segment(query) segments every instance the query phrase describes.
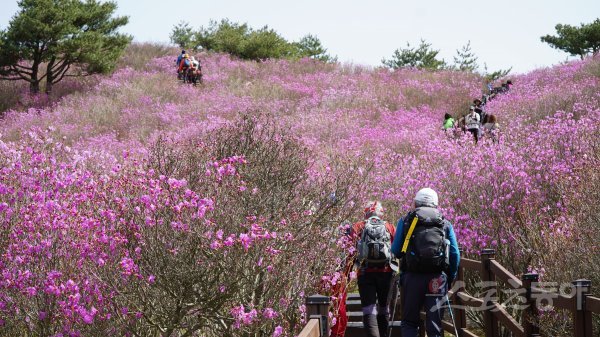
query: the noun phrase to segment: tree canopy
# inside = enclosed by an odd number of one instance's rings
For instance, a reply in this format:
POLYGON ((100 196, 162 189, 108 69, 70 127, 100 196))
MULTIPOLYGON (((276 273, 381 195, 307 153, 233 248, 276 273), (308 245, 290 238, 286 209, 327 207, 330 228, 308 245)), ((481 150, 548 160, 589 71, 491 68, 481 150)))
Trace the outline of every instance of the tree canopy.
POLYGON ((418 47, 412 47, 408 42, 406 48, 401 48, 396 50, 390 59, 383 59, 382 62, 384 66, 394 69, 403 68, 413 68, 431 70, 449 70, 466 71, 479 74, 484 77, 487 82, 493 81, 509 74, 512 68, 504 70, 498 70, 490 73, 484 62, 483 72, 479 72, 478 58, 471 48, 470 41, 460 49, 456 50, 456 56, 453 57, 453 64, 446 63, 444 59, 438 59, 438 55, 440 51, 432 48, 431 44, 422 39, 418 47))
POLYGON ((35 93, 39 92, 41 82, 45 79, 46 83, 45 90, 48 94, 52 89, 52 85, 60 81, 66 76, 86 75, 111 71, 114 67, 117 60, 131 40, 130 36, 116 32, 118 28, 128 23, 128 17, 111 17, 118 6, 112 1, 101 3, 95 0, 22 0, 18 2, 20 10, 11 20, 7 29, 0 31, 0 79, 9 80, 24 80, 29 82, 31 92, 35 93))
POLYGON ((302 38, 296 43, 299 53, 300 57, 307 57, 315 59, 326 62, 333 62, 337 61, 337 57, 333 57, 329 55, 319 39, 315 35, 308 34, 302 38))
POLYGON ((595 21, 589 24, 582 24, 578 27, 564 24, 557 24, 555 27, 557 35, 546 35, 541 37, 541 41, 549 44, 551 47, 562 50, 574 56, 579 56, 583 59, 584 56, 590 53, 597 54, 600 50, 600 19, 596 19, 595 21))
POLYGON ((413 68, 435 70, 443 69, 446 67, 446 63, 443 59, 439 60, 437 57, 439 53, 439 50, 435 50, 431 48, 431 44, 427 43, 425 40, 421 40, 419 47, 411 47, 409 42, 405 48, 396 49, 390 60, 383 59, 382 62, 385 66, 395 69, 406 67, 413 68))
POLYGON ((467 71, 474 72, 479 68, 477 63, 478 59, 472 51, 469 40, 468 43, 459 50, 456 51, 457 55, 454 58, 454 68, 461 71, 467 71))
POLYGON ((298 42, 289 42, 275 31, 267 26, 255 30, 246 24, 235 23, 225 18, 219 22, 211 20, 207 27, 202 26, 196 31, 185 22, 180 23, 174 27, 170 37, 172 42, 183 48, 200 49, 227 53, 243 59, 260 60, 271 58, 295 58, 308 57, 327 62, 336 60, 327 54, 327 50, 322 45, 320 40, 315 36, 308 34, 298 42))

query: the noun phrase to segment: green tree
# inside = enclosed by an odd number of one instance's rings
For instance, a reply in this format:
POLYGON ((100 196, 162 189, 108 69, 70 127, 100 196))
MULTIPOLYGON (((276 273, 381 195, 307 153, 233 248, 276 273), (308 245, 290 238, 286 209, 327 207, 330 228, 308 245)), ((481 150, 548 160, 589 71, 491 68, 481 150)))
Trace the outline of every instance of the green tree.
POLYGON ((212 42, 212 47, 211 49, 211 44, 205 46, 201 44, 200 46, 208 50, 212 49, 216 51, 229 53, 236 56, 243 58, 244 43, 249 34, 249 28, 246 23, 242 24, 234 23, 226 19, 217 25, 214 21, 207 30, 201 28, 200 32, 204 32, 205 36, 197 41, 201 42, 207 40, 212 42))
POLYGON ((456 50, 457 54, 454 58, 454 68, 461 71, 465 71, 474 72, 479 68, 477 63, 478 59, 472 51, 469 40, 468 43, 459 50, 456 50))
POLYGON ((245 38, 244 42, 242 44, 242 49, 240 54, 242 58, 254 60, 262 60, 270 58, 282 58, 292 55, 294 47, 289 43, 274 30, 266 26, 262 28, 263 29, 250 31, 245 38))
POLYGON ((172 42, 182 48, 195 48, 196 46, 195 38, 193 30, 188 23, 184 22, 180 22, 179 24, 174 27, 170 35, 170 38, 172 42))
POLYGON ((260 29, 254 29, 245 24, 239 24, 226 19, 219 21, 211 20, 207 27, 201 26, 198 31, 194 31, 188 24, 183 22, 174 27, 171 36, 171 41, 179 46, 187 48, 208 50, 218 52, 225 52, 243 59, 260 60, 271 58, 288 58, 309 57, 327 62, 336 61, 333 57, 327 55, 326 50, 316 36, 310 35, 305 36, 298 42, 289 42, 275 31, 267 26, 260 29))
POLYGON ((297 46, 299 55, 297 56, 303 57, 307 57, 325 62, 336 62, 338 57, 333 57, 327 54, 327 50, 322 44, 320 40, 315 35, 308 34, 299 40, 295 45, 297 46))
POLYGON ((550 35, 542 36, 541 41, 549 44, 551 47, 562 50, 574 56, 580 56, 581 59, 590 52, 595 54, 600 51, 600 19, 596 19, 595 21, 589 24, 582 24, 578 27, 569 25, 557 24, 555 27, 557 34, 556 36, 550 35))
POLYGON ((443 69, 447 66, 444 60, 438 60, 437 57, 440 51, 438 50, 431 49, 431 45, 424 40, 421 40, 420 45, 413 49, 408 42, 406 48, 396 49, 390 60, 383 59, 382 62, 385 66, 395 69, 407 67, 413 68, 435 70, 443 69))
POLYGON ((40 83, 45 79, 46 83, 45 92, 50 93, 54 84, 60 81, 66 76, 87 75, 95 73, 104 73, 113 69, 117 60, 131 40, 129 36, 117 32, 118 28, 128 23, 128 17, 111 18, 117 6, 114 2, 101 3, 94 0, 79 1, 75 0, 22 0, 18 2, 20 10, 11 20, 7 29, 0 33, 0 79, 9 80, 24 80, 30 82, 30 92, 37 93, 40 89, 40 83), (75 67, 77 75, 68 71, 75 67))
POLYGON ((502 78, 506 76, 512 71, 512 67, 507 69, 502 69, 491 72, 488 71, 487 64, 484 63, 484 77, 487 83, 492 82, 498 79, 502 78))

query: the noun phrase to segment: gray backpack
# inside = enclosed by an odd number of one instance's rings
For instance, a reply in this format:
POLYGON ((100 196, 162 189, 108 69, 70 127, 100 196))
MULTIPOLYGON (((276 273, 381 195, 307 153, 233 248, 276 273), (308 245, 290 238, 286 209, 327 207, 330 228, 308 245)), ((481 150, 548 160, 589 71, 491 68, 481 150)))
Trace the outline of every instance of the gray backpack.
POLYGON ((374 215, 365 221, 365 225, 357 245, 358 257, 359 264, 368 267, 383 267, 391 261, 391 236, 386 227, 384 221, 374 215))

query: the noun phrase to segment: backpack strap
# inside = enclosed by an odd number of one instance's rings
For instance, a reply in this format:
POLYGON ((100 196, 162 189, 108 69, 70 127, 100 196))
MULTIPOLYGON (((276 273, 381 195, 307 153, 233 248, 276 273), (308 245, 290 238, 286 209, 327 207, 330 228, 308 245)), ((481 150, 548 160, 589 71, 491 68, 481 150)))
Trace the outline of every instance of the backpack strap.
POLYGON ((418 221, 418 216, 415 214, 414 216, 411 224, 406 235, 401 251, 401 253, 406 253, 410 239, 411 236, 418 221))

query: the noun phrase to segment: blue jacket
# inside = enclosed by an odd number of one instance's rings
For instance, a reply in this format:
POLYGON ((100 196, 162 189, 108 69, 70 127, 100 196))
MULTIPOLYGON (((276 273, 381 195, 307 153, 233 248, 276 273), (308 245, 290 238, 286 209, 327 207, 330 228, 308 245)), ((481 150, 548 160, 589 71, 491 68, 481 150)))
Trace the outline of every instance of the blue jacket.
MULTIPOLYGON (((448 276, 450 281, 454 280, 456 277, 460 260, 460 254, 455 234, 453 228, 452 224, 448 221, 446 221, 445 232, 446 230, 446 238, 450 241, 449 256, 449 274, 448 276)), ((399 257, 401 254, 401 247, 405 240, 404 233, 404 220, 408 216, 406 216, 398 220, 396 231, 396 235, 394 240, 392 244, 391 251, 395 256, 399 257)))

